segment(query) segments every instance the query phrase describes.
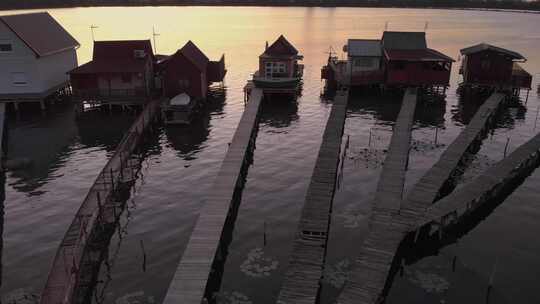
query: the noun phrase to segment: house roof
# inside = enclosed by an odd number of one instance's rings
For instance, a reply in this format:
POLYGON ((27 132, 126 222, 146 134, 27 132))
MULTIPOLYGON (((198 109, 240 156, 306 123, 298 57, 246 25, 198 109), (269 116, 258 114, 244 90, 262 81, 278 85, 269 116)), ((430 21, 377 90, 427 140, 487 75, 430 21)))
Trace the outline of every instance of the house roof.
POLYGON ((467 55, 487 50, 491 50, 497 52, 502 53, 511 57, 514 59, 522 60, 526 60, 526 58, 517 52, 506 49, 488 44, 486 43, 479 43, 481 44, 473 45, 473 46, 462 49, 460 51, 462 55, 467 55))
POLYGON ((418 50, 385 50, 385 55, 388 60, 395 61, 412 61, 416 62, 421 61, 421 62, 434 61, 438 62, 442 61, 447 62, 454 62, 455 60, 448 56, 442 53, 432 49, 422 49, 418 50))
POLYGON ((348 39, 347 49, 348 55, 354 57, 356 56, 361 57, 378 57, 382 56, 382 49, 380 40, 358 39, 348 39))
POLYGON ((389 50, 394 49, 405 50, 426 49, 427 45, 425 36, 425 32, 402 32, 384 31, 382 39, 382 44, 385 49, 389 50))
POLYGON ((145 71, 147 61, 135 57, 135 50, 141 50, 145 51, 148 59, 149 56, 152 61, 154 57, 152 50, 150 40, 127 40, 123 41, 98 41, 94 42, 93 56, 93 60, 71 71, 70 74, 83 74, 106 73, 133 73, 145 71))
POLYGON ((180 52, 189 60, 202 72, 206 71, 209 60, 207 56, 191 41, 189 41, 178 51, 180 52))
POLYGON ((277 40, 268 47, 262 55, 263 56, 294 56, 298 55, 298 50, 282 35, 280 35, 277 40))
POLYGON ((67 50, 76 48, 80 46, 78 42, 47 12, 34 13, 0 16, 0 20, 12 31, 39 57, 47 56, 67 50))

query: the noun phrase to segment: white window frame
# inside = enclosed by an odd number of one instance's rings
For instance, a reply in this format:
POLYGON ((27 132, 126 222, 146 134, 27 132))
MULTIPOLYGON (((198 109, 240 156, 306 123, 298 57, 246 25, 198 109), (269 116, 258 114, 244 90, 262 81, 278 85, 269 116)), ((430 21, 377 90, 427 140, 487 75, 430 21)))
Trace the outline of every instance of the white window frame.
POLYGON ((276 74, 282 74, 287 73, 286 65, 285 62, 266 62, 265 65, 265 76, 268 77, 274 77, 271 75, 276 74))
POLYGON ((27 74, 24 72, 13 72, 11 73, 12 81, 12 85, 14 86, 21 87, 28 86, 29 84, 27 74), (16 77, 18 76, 22 76, 24 80, 24 82, 20 81, 17 81, 16 77))

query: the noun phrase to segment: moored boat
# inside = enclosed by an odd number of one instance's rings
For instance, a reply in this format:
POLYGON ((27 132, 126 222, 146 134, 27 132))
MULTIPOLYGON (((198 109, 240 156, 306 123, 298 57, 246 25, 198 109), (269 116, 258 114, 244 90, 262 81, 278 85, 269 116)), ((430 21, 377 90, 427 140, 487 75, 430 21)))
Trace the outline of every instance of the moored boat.
POLYGON ((181 93, 168 101, 166 105, 164 105, 162 109, 163 115, 164 120, 166 124, 189 124, 191 121, 198 107, 198 102, 185 93, 181 93))

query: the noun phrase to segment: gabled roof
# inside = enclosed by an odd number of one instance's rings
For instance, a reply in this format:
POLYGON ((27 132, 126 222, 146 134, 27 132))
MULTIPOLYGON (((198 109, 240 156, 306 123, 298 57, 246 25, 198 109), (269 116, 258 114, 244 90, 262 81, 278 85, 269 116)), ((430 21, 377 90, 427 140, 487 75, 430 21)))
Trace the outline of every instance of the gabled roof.
POLYGON ((348 56, 356 57, 378 57, 382 56, 382 49, 380 40, 365 39, 349 39, 348 41, 347 50, 348 56))
POLYGON ((145 51, 147 55, 147 59, 154 60, 154 57, 151 45, 150 40, 126 40, 124 41, 98 41, 94 42, 93 56, 93 60, 71 71, 70 74, 83 74, 106 73, 132 73, 143 72, 146 68, 147 64, 147 60, 136 58, 135 53, 136 50, 141 50, 145 51))
POLYGON ((425 36, 425 32, 402 32, 384 31, 382 39, 382 44, 384 48, 388 50, 393 49, 405 50, 422 49, 426 49, 427 45, 425 36))
POLYGON ((298 50, 282 35, 280 35, 278 39, 268 47, 262 55, 271 56, 294 56, 298 55, 298 50))
POLYGON ((207 56, 191 41, 188 41, 179 51, 183 55, 189 60, 202 72, 206 72, 207 67, 209 60, 207 56))
POLYGON ((126 61, 139 61, 134 56, 134 50, 143 50, 152 58, 154 57, 150 40, 120 40, 118 41, 94 41, 93 58, 94 61, 109 61, 113 64, 116 64, 115 60, 126 61))
POLYGON ((462 55, 467 55, 487 50, 491 50, 497 52, 507 55, 513 58, 513 59, 522 60, 526 60, 526 58, 517 52, 506 49, 488 44, 486 43, 481 43, 476 45, 462 49, 460 51, 462 55))
POLYGON ((0 20, 12 31, 39 57, 50 55, 79 47, 79 43, 47 12, 34 13, 0 16, 0 20))

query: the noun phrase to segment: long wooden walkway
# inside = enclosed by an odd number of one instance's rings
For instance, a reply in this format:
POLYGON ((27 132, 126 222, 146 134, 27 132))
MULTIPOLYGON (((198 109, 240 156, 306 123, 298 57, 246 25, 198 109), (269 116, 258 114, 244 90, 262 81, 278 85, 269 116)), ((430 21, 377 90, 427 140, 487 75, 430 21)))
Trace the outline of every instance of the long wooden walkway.
POLYGON ((226 221, 231 209, 235 188, 242 183, 242 168, 246 161, 250 145, 254 139, 256 131, 263 95, 261 90, 255 88, 251 91, 249 100, 233 138, 223 163, 203 206, 188 243, 175 273, 164 300, 164 304, 201 304, 205 298, 205 292, 215 259, 219 259, 219 247, 225 227, 226 221))
POLYGON ((132 154, 143 139, 143 135, 159 112, 160 100, 154 100, 145 107, 117 148, 114 154, 109 160, 96 179, 75 216, 59 246, 40 300, 41 304, 71 303, 76 289, 79 283, 80 272, 83 268, 83 258, 93 234, 105 219, 105 214, 109 206, 115 202, 115 191, 119 185, 129 178, 129 162, 132 154))
POLYGON ((5 112, 6 108, 6 104, 4 103, 0 103, 0 172, 4 171, 3 170, 3 164, 2 162, 4 158, 3 152, 4 154, 4 146, 3 148, 4 140, 4 129, 6 117, 5 112))
POLYGON ((375 303, 386 281, 387 273, 389 272, 396 249, 403 235, 400 231, 405 228, 393 222, 393 217, 399 213, 408 162, 412 126, 418 97, 415 89, 406 89, 399 115, 395 125, 389 149, 378 184, 373 209, 369 221, 369 231, 367 237, 362 245, 359 256, 355 263, 355 268, 338 299, 338 303, 375 303))
POLYGON ((477 177, 471 182, 456 190, 449 195, 440 200, 434 205, 428 208, 424 218, 416 224, 419 227, 431 222, 443 227, 447 224, 476 209, 496 196, 505 187, 514 186, 513 189, 519 185, 515 180, 530 172, 540 165, 540 133, 519 147, 507 157, 488 169, 482 174, 477 177))
POLYGON ((423 217, 427 208, 444 194, 440 192, 450 192, 455 182, 455 178, 458 174, 461 166, 466 164, 465 158, 471 153, 476 153, 480 146, 482 141, 487 134, 489 125, 493 122, 495 114, 501 105, 506 99, 505 95, 500 93, 494 93, 482 104, 466 127, 457 137, 443 153, 435 165, 429 169, 427 173, 414 185, 406 199, 402 204, 400 212, 403 218, 410 217, 407 221, 411 226, 415 226, 419 219, 423 217))
POLYGON ((348 100, 348 91, 341 91, 336 94, 330 115, 327 122, 318 156, 307 193, 290 260, 285 274, 285 278, 278 297, 278 303, 287 304, 298 304, 309 303, 314 304, 318 295, 320 281, 324 265, 333 198, 336 184, 336 178, 338 167, 348 100))
MULTIPOLYGON (((495 93, 486 100, 476 113, 470 122, 442 155, 438 161, 420 180, 412 189, 406 200, 402 200, 399 209, 394 214, 384 213, 371 222, 371 231, 356 262, 356 268, 346 283, 344 288, 338 299, 337 304, 371 304, 383 301, 383 294, 388 275, 396 252, 405 235, 412 229, 416 229, 416 224, 423 218, 426 211, 443 193, 444 188, 450 188, 459 166, 464 164, 465 154, 476 152, 497 110, 505 99, 503 94, 495 93)), ((375 207, 374 212, 378 212, 375 207)))

